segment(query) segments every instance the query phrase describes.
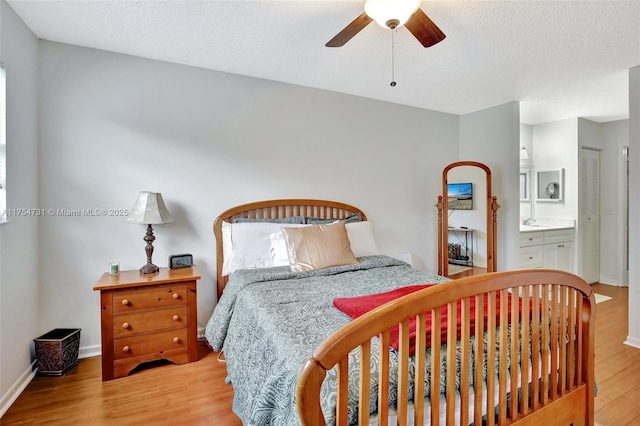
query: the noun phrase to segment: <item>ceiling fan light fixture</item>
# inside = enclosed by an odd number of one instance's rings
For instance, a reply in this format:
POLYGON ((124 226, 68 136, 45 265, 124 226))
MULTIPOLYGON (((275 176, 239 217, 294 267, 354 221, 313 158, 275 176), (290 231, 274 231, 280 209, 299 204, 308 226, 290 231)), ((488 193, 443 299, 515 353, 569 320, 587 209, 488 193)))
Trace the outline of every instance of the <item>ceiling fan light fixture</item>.
POLYGON ((367 15, 378 23, 381 27, 393 29, 404 25, 407 21, 420 6, 422 0, 366 0, 364 8, 367 15))

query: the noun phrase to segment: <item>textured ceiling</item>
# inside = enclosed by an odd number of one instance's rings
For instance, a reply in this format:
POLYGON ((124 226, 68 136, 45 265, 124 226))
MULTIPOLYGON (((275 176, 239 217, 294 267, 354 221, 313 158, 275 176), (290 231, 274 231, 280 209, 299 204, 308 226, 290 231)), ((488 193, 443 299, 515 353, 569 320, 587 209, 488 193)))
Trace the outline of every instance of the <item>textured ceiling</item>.
POLYGON ((363 1, 194 0, 170 1, 150 0, 126 1, 108 0, 40 1, 8 0, 9 4, 37 36, 43 39, 329 90, 456 114, 463 114, 511 101, 521 101, 521 122, 533 124, 574 117, 582 117, 601 122, 628 118, 628 69, 640 64, 640 0, 622 1, 423 1, 422 8, 447 35, 445 40, 430 48, 424 49, 404 27, 395 33, 395 87, 391 87, 391 33, 373 22, 342 48, 327 48, 323 45, 363 11, 363 1))

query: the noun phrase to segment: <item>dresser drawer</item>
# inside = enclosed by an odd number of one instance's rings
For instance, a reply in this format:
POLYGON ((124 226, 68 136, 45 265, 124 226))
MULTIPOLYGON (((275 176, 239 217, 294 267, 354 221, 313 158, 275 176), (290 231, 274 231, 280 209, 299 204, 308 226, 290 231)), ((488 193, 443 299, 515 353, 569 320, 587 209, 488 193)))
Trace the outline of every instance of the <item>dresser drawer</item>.
POLYGON ((114 316, 114 337, 117 338, 138 334, 182 327, 186 326, 187 322, 187 306, 177 307, 151 311, 144 311, 137 313, 127 313, 114 316))
POLYGON ((126 376, 133 372, 139 365, 162 359, 178 364, 198 361, 197 329, 197 281, 200 277, 197 267, 173 270, 163 267, 155 274, 143 274, 138 270, 121 271, 119 275, 114 276, 105 271, 93 290, 100 290, 100 302, 102 357, 102 380, 106 381, 126 376))
POLYGON ((544 238, 542 232, 527 232, 525 233, 520 233, 520 247, 525 247, 543 244, 544 238))
POLYGON ((519 264, 520 268, 539 268, 543 267, 544 263, 543 257, 544 253, 543 246, 534 246, 530 247, 524 247, 520 248, 520 260, 519 264))
POLYGON ((561 242, 574 241, 574 232, 573 228, 568 230, 562 230, 544 231, 544 244, 553 244, 561 242))
POLYGON ((122 359, 140 356, 155 353, 160 353, 171 350, 187 348, 187 329, 185 328, 131 337, 118 338, 114 340, 114 359, 122 359))
POLYGON ((178 284, 152 287, 144 287, 115 291, 113 294, 113 312, 116 313, 130 312, 147 309, 155 309, 167 307, 186 305, 187 286, 183 283, 178 284))

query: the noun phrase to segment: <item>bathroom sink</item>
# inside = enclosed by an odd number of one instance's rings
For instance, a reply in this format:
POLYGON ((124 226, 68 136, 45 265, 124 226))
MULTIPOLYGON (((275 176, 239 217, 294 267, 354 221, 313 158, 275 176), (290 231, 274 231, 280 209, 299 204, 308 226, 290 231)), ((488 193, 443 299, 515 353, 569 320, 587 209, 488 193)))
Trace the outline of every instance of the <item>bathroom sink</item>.
POLYGON ((520 231, 525 231, 523 232, 530 231, 550 230, 565 229, 571 229, 574 227, 569 225, 547 224, 543 224, 533 223, 528 225, 520 225, 520 231))
POLYGON ((535 222, 528 224, 520 224, 520 232, 531 232, 540 231, 555 230, 574 229, 575 224, 567 222, 568 223, 556 223, 552 221, 541 220, 540 222, 535 222))

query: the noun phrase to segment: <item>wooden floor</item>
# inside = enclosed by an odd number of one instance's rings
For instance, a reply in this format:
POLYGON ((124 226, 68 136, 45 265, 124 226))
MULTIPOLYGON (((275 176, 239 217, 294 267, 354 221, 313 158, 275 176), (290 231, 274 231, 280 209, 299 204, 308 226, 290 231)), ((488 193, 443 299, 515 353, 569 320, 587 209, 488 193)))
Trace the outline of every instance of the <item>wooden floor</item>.
MULTIPOLYGON (((240 421, 231 411, 233 392, 231 386, 224 383, 226 374, 225 365, 216 359, 216 354, 200 344, 200 361, 179 366, 169 365, 142 370, 125 378, 102 383, 99 357, 81 359, 79 365, 62 377, 36 377, 0 421, 0 425, 148 425, 241 425, 240 421)), ((627 335, 628 289, 597 284, 593 287, 597 292, 614 298, 596 306, 596 376, 599 392, 595 400, 596 421, 603 426, 640 425, 640 350, 622 344, 627 335)))
POLYGON ((101 357, 83 358, 77 366, 62 377, 36 377, 0 420, 0 426, 19 425, 140 425, 243 425, 231 409, 233 387, 224 383, 226 372, 225 364, 217 361, 217 355, 207 348, 204 343, 199 343, 199 361, 182 365, 169 364, 141 370, 127 377, 105 382, 101 382, 101 357))
POLYGON ((613 299, 596 305, 595 377, 598 388, 598 395, 595 399, 595 418, 598 423, 605 426, 628 425, 640 425, 640 358, 640 350, 623 344, 627 336, 628 324, 628 288, 616 287, 601 284, 597 284, 592 287, 598 293, 613 297, 613 299))

